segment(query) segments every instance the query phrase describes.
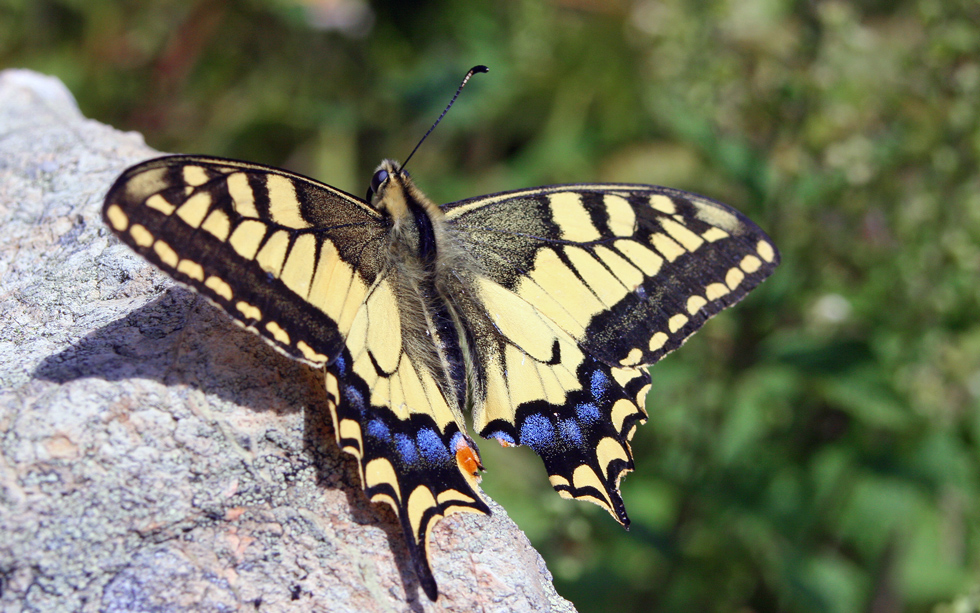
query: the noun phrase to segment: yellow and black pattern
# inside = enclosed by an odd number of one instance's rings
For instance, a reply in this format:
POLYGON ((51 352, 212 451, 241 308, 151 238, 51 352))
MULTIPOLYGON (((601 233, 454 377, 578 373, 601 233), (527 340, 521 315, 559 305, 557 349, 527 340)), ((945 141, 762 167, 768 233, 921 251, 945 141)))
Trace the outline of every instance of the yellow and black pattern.
POLYGON ((368 290, 383 267, 384 234, 380 216, 362 202, 328 186, 283 171, 230 160, 169 155, 131 168, 124 172, 108 192, 103 214, 107 223, 125 243, 173 277, 209 298, 239 323, 262 336, 281 352, 316 366, 323 366, 337 355, 368 290))
POLYGON ((541 313, 583 344, 587 352, 612 366, 650 365, 677 347, 712 315, 741 299, 778 266, 779 256, 771 241, 755 224, 728 206, 691 193, 661 187, 626 184, 554 186, 458 201, 445 207, 447 222, 481 267, 483 274, 528 300, 541 313))
POLYGON ((169 155, 126 170, 106 195, 104 220, 124 242, 180 282, 197 291, 285 354, 323 369, 338 444, 358 459, 363 488, 371 500, 391 505, 402 525, 421 585, 432 600, 438 593, 429 562, 428 539, 438 519, 460 511, 490 513, 478 486, 482 468, 476 443, 466 434, 463 410, 470 405, 476 431, 505 445, 527 445, 540 455, 559 495, 599 503, 624 525, 629 522, 619 491, 619 479, 634 466, 629 443, 638 425, 646 420, 645 398, 651 383, 647 367, 677 347, 715 313, 741 299, 775 269, 780 257, 769 239, 757 226, 729 207, 687 192, 642 185, 583 185, 553 186, 475 198, 439 207, 427 200, 397 163, 385 160, 374 175, 366 201, 282 169, 216 158, 169 155))
POLYGON ((474 282, 482 306, 465 318, 477 336, 475 364, 486 387, 479 390, 474 405, 474 426, 481 435, 508 444, 526 444, 542 456, 555 489, 564 496, 585 499, 604 507, 625 526, 629 523, 618 492, 618 480, 633 467, 629 443, 637 424, 646 420, 644 401, 650 383, 646 367, 678 347, 711 316, 742 298, 778 265, 778 253, 760 229, 732 208, 694 194, 654 186, 602 184, 557 186, 480 197, 444 206, 450 235, 466 248, 474 262, 474 282))
POLYGON ((326 383, 329 403, 339 444, 343 450, 358 458, 363 486, 370 501, 387 503, 399 517, 420 583, 433 600, 438 592, 428 561, 428 538, 435 523, 443 517, 461 511, 490 513, 477 485, 482 467, 475 444, 454 419, 446 419, 424 411, 426 399, 445 409, 446 404, 432 380, 426 385, 427 373, 419 372, 406 360, 391 381, 383 383, 390 391, 382 395, 377 394, 378 382, 373 387, 352 368, 357 359, 346 348, 327 369, 326 383))

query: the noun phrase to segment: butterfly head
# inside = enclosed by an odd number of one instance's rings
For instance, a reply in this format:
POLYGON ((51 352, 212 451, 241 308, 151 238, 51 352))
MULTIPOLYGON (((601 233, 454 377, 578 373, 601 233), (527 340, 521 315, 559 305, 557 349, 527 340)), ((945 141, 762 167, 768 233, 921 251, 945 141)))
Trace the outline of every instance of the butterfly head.
POLYGON ((380 212, 388 215, 397 223, 411 218, 413 214, 413 209, 419 208, 431 211, 438 211, 438 207, 431 203, 414 184, 408 172, 403 170, 401 165, 394 160, 386 159, 378 167, 372 176, 371 183, 367 191, 366 200, 374 208, 380 212))
POLYGON ((407 184, 412 181, 395 160, 385 159, 378 167, 373 174, 366 198, 367 202, 379 212, 388 214, 396 221, 404 217, 408 213, 407 192, 407 184))
POLYGON ((390 178, 390 171, 382 165, 373 174, 365 196, 365 201, 374 207, 376 196, 380 197, 381 189, 386 186, 390 178))

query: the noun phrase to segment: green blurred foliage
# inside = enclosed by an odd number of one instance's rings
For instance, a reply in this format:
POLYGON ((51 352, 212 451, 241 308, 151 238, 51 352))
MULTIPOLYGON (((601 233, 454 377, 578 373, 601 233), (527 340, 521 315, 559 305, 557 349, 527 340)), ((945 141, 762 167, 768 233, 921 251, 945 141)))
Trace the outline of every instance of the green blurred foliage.
POLYGON ((622 483, 634 526, 627 534, 597 508, 561 500, 551 490, 538 460, 526 449, 485 449, 486 491, 507 507, 547 559, 560 591, 583 611, 976 611, 980 558, 980 165, 980 5, 973 0, 532 0, 496 1, 227 0, 116 2, 105 0, 0 0, 0 66, 26 67, 57 75, 69 85, 86 115, 140 133, 156 148, 243 158, 290 167, 360 195, 380 158, 406 155, 444 105, 467 67, 488 64, 411 164, 418 184, 439 202, 551 182, 608 180, 662 183, 707 194, 736 206, 768 230, 784 255, 782 268, 744 303, 714 319, 680 351, 654 367, 649 420, 634 439, 637 470, 622 483))

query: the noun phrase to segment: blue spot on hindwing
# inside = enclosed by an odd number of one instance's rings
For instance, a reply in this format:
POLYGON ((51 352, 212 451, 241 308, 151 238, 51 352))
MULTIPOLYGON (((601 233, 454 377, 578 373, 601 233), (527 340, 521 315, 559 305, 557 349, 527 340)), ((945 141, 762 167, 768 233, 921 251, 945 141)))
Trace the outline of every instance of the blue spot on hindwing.
POLYGON ((527 417, 521 427, 520 435, 521 443, 526 445, 539 454, 552 446, 555 442, 555 430, 550 420, 545 416, 541 414, 534 414, 527 417))
POLYGON ((399 433, 395 435, 395 446, 403 460, 407 464, 415 464, 419 459, 418 451, 414 439, 404 434, 399 433))
POLYGON ((575 406, 576 414, 580 421, 587 423, 597 422, 601 416, 599 408, 593 403, 583 403, 575 406))
POLYGON ((559 430, 562 439, 568 441, 573 441, 576 445, 581 446, 583 442, 582 434, 578 424, 574 420, 568 419, 563 419, 558 422, 559 430))
POLYGON ((461 432, 457 432, 452 436, 449 447, 451 453, 455 453, 456 449, 457 451, 461 445, 466 446, 467 444, 463 435, 461 432))
POLYGON ((368 435, 379 440, 387 441, 391 439, 390 428, 379 419, 374 419, 367 424, 366 431, 368 435))
POLYGON ((347 369, 346 365, 346 361, 342 354, 336 357, 334 363, 337 369, 340 374, 345 374, 347 369))
POLYGON ((448 450, 440 437, 436 432, 429 428, 423 428, 418 433, 416 437, 419 449, 428 461, 434 463, 440 463, 448 461, 451 457, 448 450))
POLYGON ((593 397, 598 400, 603 396, 610 385, 610 380, 608 376, 600 370, 596 370, 592 373, 590 385, 590 390, 593 397))
POLYGON ((513 437, 509 434, 505 432, 497 430, 487 434, 484 438, 491 439, 495 439, 499 441, 503 441, 510 445, 517 445, 517 444, 513 437))
POLYGON ((364 398, 360 391, 352 386, 345 386, 343 390, 343 395, 349 405, 359 412, 363 413, 366 410, 364 398))

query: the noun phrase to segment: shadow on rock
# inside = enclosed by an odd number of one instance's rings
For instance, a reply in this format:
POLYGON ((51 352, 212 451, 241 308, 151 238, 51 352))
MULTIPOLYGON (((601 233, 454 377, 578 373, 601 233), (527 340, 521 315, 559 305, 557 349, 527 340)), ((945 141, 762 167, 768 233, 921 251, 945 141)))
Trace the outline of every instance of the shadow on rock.
POLYGON ((290 413, 315 403, 325 407, 322 377, 317 371, 279 354, 256 335, 233 324, 229 318, 196 294, 183 288, 171 288, 162 296, 89 334, 67 349, 44 359, 33 374, 38 379, 60 383, 91 377, 111 381, 134 379, 149 379, 168 385, 186 385, 254 410, 290 413))
POLYGON ((420 612, 425 609, 421 599, 425 598, 418 580, 401 525, 394 511, 387 505, 382 503, 374 504, 369 501, 360 486, 357 462, 351 455, 341 452, 335 442, 333 426, 325 404, 323 410, 307 410, 305 414, 305 432, 304 449, 314 460, 317 484, 323 487, 342 489, 347 498, 352 520, 357 524, 377 526, 383 530, 394 558, 407 598, 406 604, 411 612, 420 612), (338 462, 334 457, 339 454, 346 469, 342 473, 329 469, 338 462))
POLYGON ((363 493, 356 461, 336 446, 333 427, 327 404, 322 372, 299 363, 278 353, 254 334, 237 326, 223 313, 195 293, 175 286, 158 298, 89 334, 70 347, 43 360, 34 373, 35 378, 62 384, 85 378, 97 378, 109 381, 136 379, 154 380, 169 386, 186 385, 255 411, 273 411, 285 415, 305 408, 303 452, 316 468, 318 486, 345 491, 353 521, 363 525, 376 525, 384 530, 394 556, 411 609, 421 611, 423 607, 418 599, 421 591, 399 521, 387 506, 371 504, 363 493))

